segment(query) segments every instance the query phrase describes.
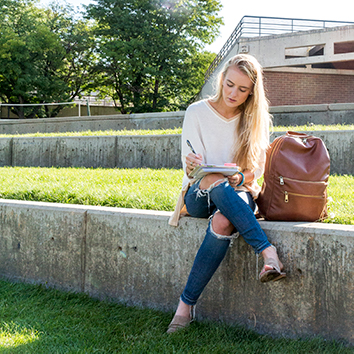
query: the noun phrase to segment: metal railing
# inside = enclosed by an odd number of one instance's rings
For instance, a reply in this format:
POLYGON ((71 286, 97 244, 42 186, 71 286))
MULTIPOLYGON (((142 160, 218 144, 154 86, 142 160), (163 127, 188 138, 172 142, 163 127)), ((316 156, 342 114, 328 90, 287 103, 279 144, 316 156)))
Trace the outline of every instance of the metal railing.
POLYGON ((72 102, 68 102, 48 103, 28 104, 18 104, 10 103, 12 104, 6 103, 1 103, 0 101, 0 119, 2 119, 2 107, 7 107, 7 118, 10 119, 10 109, 16 107, 23 107, 21 108, 29 107, 27 108, 33 107, 50 106, 69 105, 78 106, 78 116, 81 117, 81 106, 86 106, 87 108, 87 115, 90 116, 90 110, 89 101, 87 100, 86 102, 78 101, 72 102))
POLYGON ((271 17, 266 17, 244 16, 238 24, 226 42, 209 67, 205 75, 205 82, 207 80, 219 64, 227 55, 241 37, 245 38, 249 38, 265 36, 269 36, 302 31, 316 30, 325 28, 352 25, 354 24, 354 22, 330 21, 283 18, 271 17))

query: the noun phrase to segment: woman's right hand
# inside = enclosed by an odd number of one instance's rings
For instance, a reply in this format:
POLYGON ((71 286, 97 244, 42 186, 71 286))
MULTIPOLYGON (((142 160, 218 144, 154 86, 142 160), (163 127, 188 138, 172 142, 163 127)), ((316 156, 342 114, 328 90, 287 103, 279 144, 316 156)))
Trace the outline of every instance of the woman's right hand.
POLYGON ((189 153, 186 157, 186 161, 185 159, 186 165, 186 171, 187 175, 198 165, 202 163, 202 155, 200 154, 189 153))

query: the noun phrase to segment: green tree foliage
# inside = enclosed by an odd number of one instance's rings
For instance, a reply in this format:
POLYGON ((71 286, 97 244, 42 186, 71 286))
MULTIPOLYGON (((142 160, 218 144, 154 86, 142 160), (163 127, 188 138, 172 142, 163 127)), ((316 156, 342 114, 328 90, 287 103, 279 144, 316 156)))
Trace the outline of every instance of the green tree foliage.
MULTIPOLYGON (((32 1, 20 0, 0 0, 0 98, 4 103, 29 104, 70 101, 84 89, 91 80, 90 72, 94 59, 93 55, 94 41, 90 29, 84 21, 74 19, 74 12, 69 6, 52 4, 48 9, 37 8, 32 1)), ((41 116, 55 116, 64 106, 60 106, 53 110, 43 106, 32 108, 14 107, 14 112, 21 118, 29 118, 41 116)))
POLYGON ((98 0, 87 7, 87 17, 97 22, 96 34, 98 38, 97 50, 100 59, 96 69, 99 74, 96 84, 100 87, 101 94, 111 96, 122 113, 170 110, 185 107, 188 102, 198 91, 203 83, 203 75, 211 61, 211 53, 200 53, 204 45, 212 42, 218 33, 218 29, 223 20, 216 16, 221 7, 219 0, 98 0))

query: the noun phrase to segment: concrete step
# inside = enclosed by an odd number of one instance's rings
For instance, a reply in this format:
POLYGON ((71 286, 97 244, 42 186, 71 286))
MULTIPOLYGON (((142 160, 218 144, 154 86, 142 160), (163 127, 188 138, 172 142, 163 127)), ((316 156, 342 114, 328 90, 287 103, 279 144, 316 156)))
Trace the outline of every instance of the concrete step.
MULTIPOLYGON (((0 119, 0 134, 14 134, 41 133, 81 131, 92 130, 90 131, 104 130, 159 129, 170 129, 182 127, 185 111, 177 111, 175 112, 164 112, 150 113, 99 115, 93 116, 83 116, 31 119, 0 119)), ((270 107, 270 113, 273 115, 274 125, 303 125, 308 123, 329 125, 338 124, 354 124, 354 103, 340 103, 336 104, 323 104, 284 106, 278 106, 270 107)))
MULTIPOLYGON (((155 168, 181 168, 181 135, 122 136, 92 136, 70 137, 40 137, 0 138, 0 166, 69 167, 138 168, 142 167, 155 168)), ((319 137, 324 141, 331 157, 331 174, 354 174, 354 130, 341 131, 327 131, 309 132, 309 134, 319 137)), ((278 132, 271 135, 271 141, 275 138, 286 132, 278 132)))
MULTIPOLYGON (((110 299, 130 305, 173 311, 185 284, 196 253, 202 241, 208 220, 184 217, 177 228, 168 225, 169 212, 7 200, 1 199, 0 204, 0 276, 7 278, 32 283, 39 283, 65 290, 84 292, 99 299, 110 299)), ((341 340, 354 344, 354 226, 299 222, 272 222, 260 221, 261 226, 277 249, 284 264, 288 277, 278 282, 262 284, 256 279, 262 267, 261 259, 258 268, 254 253, 241 237, 234 241, 221 265, 202 295, 198 305, 197 317, 201 319, 220 320, 233 324, 241 324, 262 333, 292 337, 322 336, 323 338, 341 340)))

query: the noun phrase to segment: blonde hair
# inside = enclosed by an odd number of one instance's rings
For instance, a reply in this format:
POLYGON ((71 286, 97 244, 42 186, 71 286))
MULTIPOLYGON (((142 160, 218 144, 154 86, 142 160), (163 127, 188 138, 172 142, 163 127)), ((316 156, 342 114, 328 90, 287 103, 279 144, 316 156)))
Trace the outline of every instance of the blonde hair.
POLYGON ((261 151, 267 148, 269 143, 269 127, 271 124, 271 117, 268 112, 269 106, 265 94, 263 82, 263 71, 261 66, 253 56, 244 54, 240 54, 231 58, 225 65, 218 78, 216 95, 211 100, 218 103, 222 98, 223 86, 223 81, 229 68, 233 66, 239 69, 242 73, 246 74, 253 84, 253 88, 252 92, 244 103, 239 108, 241 111, 241 116, 236 126, 235 133, 237 137, 233 150, 233 162, 238 164, 242 170, 249 170, 254 171, 258 166, 258 162, 261 151))

